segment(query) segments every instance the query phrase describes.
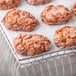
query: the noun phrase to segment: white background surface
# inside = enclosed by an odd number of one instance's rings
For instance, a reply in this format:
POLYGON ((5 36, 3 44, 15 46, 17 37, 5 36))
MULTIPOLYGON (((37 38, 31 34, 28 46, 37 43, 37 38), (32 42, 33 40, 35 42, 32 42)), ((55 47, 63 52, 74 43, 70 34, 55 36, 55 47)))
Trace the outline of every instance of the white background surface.
MULTIPOLYGON (((21 33, 30 34, 40 34, 46 36, 47 36, 48 39, 51 40, 52 44, 52 50, 51 51, 57 50, 58 49, 55 45, 53 39, 54 34, 56 30, 62 27, 67 26, 76 26, 76 16, 73 16, 72 20, 70 20, 67 24, 61 25, 52 25, 50 26, 42 22, 40 18, 40 15, 44 7, 48 5, 56 5, 61 4, 69 8, 70 11, 71 9, 71 7, 72 3, 76 2, 76 0, 51 0, 53 1, 49 3, 44 5, 34 6, 30 5, 24 0, 22 0, 21 3, 22 4, 18 7, 16 7, 18 8, 16 9, 25 10, 29 12, 33 15, 39 20, 40 24, 39 25, 34 31, 30 32, 17 31, 13 31, 7 30, 1 22, 1 19, 5 16, 6 12, 10 11, 8 10, 0 10, 0 21, 1 25, 3 28, 5 32, 8 37, 9 40, 13 47, 13 39, 18 35, 21 33)), ((21 59, 28 57, 29 56, 24 56, 18 55, 18 54, 14 52, 20 60, 21 59)))

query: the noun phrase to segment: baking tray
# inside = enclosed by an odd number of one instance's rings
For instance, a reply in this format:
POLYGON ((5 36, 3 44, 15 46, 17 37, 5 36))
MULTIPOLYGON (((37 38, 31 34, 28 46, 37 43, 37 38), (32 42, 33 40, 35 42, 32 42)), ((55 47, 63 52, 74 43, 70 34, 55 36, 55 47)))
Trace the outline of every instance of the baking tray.
MULTIPOLYGON (((5 15, 9 10, 0 10, 0 23, 1 25, 0 26, 3 33, 9 45, 12 50, 11 50, 18 61, 20 61, 24 63, 32 62, 33 61, 39 60, 47 58, 51 56, 57 56, 60 51, 60 54, 64 54, 65 51, 70 49, 71 48, 66 49, 62 49, 64 50, 58 48, 58 47, 55 46, 53 39, 54 34, 56 30, 62 27, 67 26, 76 26, 76 20, 75 22, 76 18, 75 16, 71 19, 73 20, 70 20, 67 24, 61 25, 52 25, 50 26, 42 22, 40 18, 40 15, 44 7, 48 5, 56 5, 61 4, 69 8, 70 11, 71 9, 71 7, 72 3, 76 2, 76 0, 54 0, 51 2, 44 5, 34 6, 30 5, 25 1, 27 0, 21 0, 21 4, 18 8, 17 6, 17 9, 24 10, 28 11, 29 12, 33 15, 39 20, 40 24, 39 25, 34 31, 30 32, 17 31, 13 31, 7 30, 3 24, 2 25, 1 21, 5 15), (20 33, 31 34, 38 34, 46 36, 52 43, 52 49, 50 51, 37 55, 32 57, 28 56, 22 56, 16 53, 13 45, 13 40, 16 36, 20 34, 20 33)), ((75 49, 74 51, 72 50, 69 52, 75 52, 75 49)))

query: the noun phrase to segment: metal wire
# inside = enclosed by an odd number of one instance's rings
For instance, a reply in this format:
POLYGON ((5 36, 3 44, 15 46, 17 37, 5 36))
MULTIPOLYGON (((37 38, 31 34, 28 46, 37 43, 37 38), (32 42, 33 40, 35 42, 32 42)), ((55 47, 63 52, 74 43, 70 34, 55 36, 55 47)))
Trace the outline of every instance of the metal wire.
POLYGON ((70 66, 70 72, 72 76, 72 65, 70 55, 68 58, 70 66))
POLYGON ((46 61, 49 73, 49 76, 51 76, 50 66, 48 60, 46 58, 46 61))

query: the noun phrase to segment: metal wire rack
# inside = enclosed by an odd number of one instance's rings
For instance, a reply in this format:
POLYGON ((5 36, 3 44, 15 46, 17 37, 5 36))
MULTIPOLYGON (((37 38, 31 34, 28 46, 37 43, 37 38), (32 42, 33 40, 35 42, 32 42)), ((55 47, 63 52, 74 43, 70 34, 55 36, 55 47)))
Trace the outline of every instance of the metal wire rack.
MULTIPOLYGON (((12 61, 11 63, 13 63, 14 66, 11 67, 14 68, 15 75, 12 76, 24 76, 22 75, 26 76, 24 75, 29 76, 76 76, 76 47, 70 47, 72 48, 68 48, 66 49, 60 50, 53 52, 47 52, 45 55, 45 53, 38 56, 32 57, 26 59, 18 60, 18 61, 21 65, 19 67, 17 63, 15 63, 16 61, 13 62, 13 59, 12 61), (20 71, 21 71, 22 69, 22 72, 17 72, 20 71), (23 68, 20 68, 21 67, 23 68)), ((1 45, 2 44, 6 46, 3 46, 3 51, 5 48, 5 50, 9 49, 8 50, 10 49, 10 54, 11 54, 11 50, 9 46, 6 45, 7 43, 3 40, 5 39, 3 35, 2 31, 0 31, 0 36, 1 34, 0 41, 1 39, 1 44, 0 44, 1 46, 2 48, 2 45, 1 45)), ((9 60, 10 56, 11 58, 11 55, 10 55, 7 60, 9 60)), ((12 57, 10 60, 12 59, 14 58, 12 57)))

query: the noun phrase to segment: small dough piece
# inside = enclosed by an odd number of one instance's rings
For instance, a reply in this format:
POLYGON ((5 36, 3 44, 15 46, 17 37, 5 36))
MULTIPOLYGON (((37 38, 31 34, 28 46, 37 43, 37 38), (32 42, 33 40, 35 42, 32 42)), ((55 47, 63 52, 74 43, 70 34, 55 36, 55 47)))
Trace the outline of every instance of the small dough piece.
POLYGON ((67 9, 69 8, 67 8, 62 5, 54 5, 56 6, 52 5, 48 5, 50 6, 46 6, 43 11, 42 10, 41 17, 42 21, 46 23, 46 24, 53 25, 65 24, 66 23, 72 18, 72 13, 67 9))
POLYGON ((54 41, 56 45, 57 46, 61 48, 68 48, 74 46, 76 46, 76 27, 64 26, 66 27, 61 28, 55 32, 54 39, 54 41))
POLYGON ((36 19, 35 18, 33 15, 28 12, 20 10, 14 9, 12 10, 10 10, 5 16, 2 21, 2 22, 5 26, 6 28, 14 31, 25 31, 29 32, 33 30, 34 30, 38 23, 38 20, 36 19))
POLYGON ((27 0, 28 3, 32 5, 38 5, 45 4, 53 0, 27 0))
POLYGON ((16 7, 20 5, 20 0, 0 0, 0 9, 4 10, 9 9, 16 7))
POLYGON ((32 34, 28 35, 30 34, 21 34, 15 38, 13 42, 15 47, 16 52, 21 55, 25 55, 32 56, 40 54, 46 51, 49 51, 51 48, 51 43, 47 38, 47 37, 42 36, 44 35, 32 34))
POLYGON ((71 8, 73 13, 76 15, 76 2, 74 3, 73 3, 71 8))

